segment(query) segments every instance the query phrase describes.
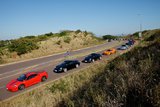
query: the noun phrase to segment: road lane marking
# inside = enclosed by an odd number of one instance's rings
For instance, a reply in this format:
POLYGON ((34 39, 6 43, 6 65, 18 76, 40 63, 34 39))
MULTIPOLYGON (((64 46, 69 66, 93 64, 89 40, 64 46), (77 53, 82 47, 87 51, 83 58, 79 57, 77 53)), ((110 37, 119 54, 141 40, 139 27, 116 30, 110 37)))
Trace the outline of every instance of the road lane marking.
MULTIPOLYGON (((64 52, 56 53, 54 53, 50 55, 39 57, 26 60, 18 61, 5 64, 0 65, 0 67, 1 67, 5 66, 19 63, 33 60, 38 59, 44 58, 57 55, 66 53, 65 50, 64 52)), ((115 42, 116 41, 111 41, 113 42, 108 42, 106 43, 106 42, 102 44, 92 46, 79 49, 73 50, 75 52, 81 50, 92 48, 103 45, 106 45, 104 44, 115 42)))
MULTIPOLYGON (((4 99, 3 98, 3 102, 7 101, 14 98, 18 96, 26 93, 36 89, 38 88, 49 84, 60 79, 70 75, 74 73, 75 73, 77 72, 73 72, 69 73, 65 74, 67 75, 63 75, 53 80, 47 81, 44 83, 38 85, 38 86, 28 89, 27 89, 22 92, 8 98, 4 99)), ((120 51, 116 54, 118 55, 115 54, 113 55, 117 55, 115 56, 113 58, 111 57, 107 57, 109 58, 103 60, 108 60, 106 61, 111 60, 112 60, 116 57, 122 54, 128 52, 126 51, 120 51)), ((87 66, 83 66, 85 67, 75 70, 75 71, 79 72, 79 71, 89 68, 90 66, 94 66, 94 64, 90 64, 87 66)), ((129 50, 133 48, 131 48, 127 51, 131 51, 129 50)))
MULTIPOLYGON (((18 71, 26 70, 26 69, 31 68, 36 65, 32 65, 34 66, 25 67, 20 69, 18 69, 4 73, 0 74, 0 76, 3 75, 12 73, 18 71)), ((44 65, 48 63, 53 62, 53 60, 50 60, 50 61, 38 64, 35 66, 44 65)))
MULTIPOLYGON (((27 69, 32 69, 41 65, 42 66, 42 65, 45 65, 46 68, 47 66, 51 66, 47 63, 56 62, 57 61, 63 60, 64 58, 61 58, 53 61, 53 60, 50 60, 51 61, 44 62, 36 65, 33 65, 33 66, 28 67, 23 70, 23 72, 19 72, 15 74, 13 74, 5 77, 0 78, 0 80, 4 79, 18 74, 20 74, 25 72, 27 72, 27 69), (45 64, 48 64, 48 65, 45 65, 45 64)), ((105 49, 105 48, 96 49, 96 50, 90 50, 95 52, 99 52, 105 49)), ((79 57, 85 56, 86 54, 85 55, 82 55, 80 54, 80 56, 78 55, 79 56, 75 55, 75 57, 71 58, 72 60, 73 58, 79 58, 79 57)), ((114 48, 112 46, 109 46, 108 48, 114 48)), ((37 69, 43 68, 44 66, 37 69)), ((90 53, 90 51, 85 53, 90 53)), ((117 45, 115 46, 114 47, 117 47, 117 45)), ((122 44, 122 43, 119 43, 122 44)), ((118 45, 119 45, 119 44, 118 45)), ((16 70, 17 71, 17 70, 16 70)))
POLYGON ((38 65, 36 65, 28 67, 21 72, 16 73, 8 76, 2 77, 0 79, 1 80, 5 78, 7 78, 15 75, 20 74, 23 72, 23 73, 28 71, 28 70, 33 68, 37 66, 38 65))
POLYGON ((13 72, 20 71, 26 68, 24 66, 23 68, 14 70, 12 71, 7 72, 0 74, 0 77, 2 75, 9 74, 13 72))

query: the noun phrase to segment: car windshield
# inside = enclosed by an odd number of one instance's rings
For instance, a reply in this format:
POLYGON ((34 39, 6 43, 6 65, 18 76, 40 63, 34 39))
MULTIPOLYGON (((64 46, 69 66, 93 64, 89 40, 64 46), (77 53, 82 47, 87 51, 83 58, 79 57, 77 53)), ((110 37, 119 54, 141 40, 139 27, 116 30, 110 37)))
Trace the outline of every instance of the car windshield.
POLYGON ((107 51, 111 51, 109 48, 107 51))
POLYGON ((69 63, 71 61, 64 61, 64 62, 58 65, 58 67, 61 66, 63 66, 69 63))
POLYGON ((97 54, 93 53, 90 55, 93 56, 97 54))
POLYGON ((25 74, 21 74, 23 75, 19 76, 20 77, 16 79, 19 81, 22 81, 26 79, 26 75, 25 74))
POLYGON ((127 45, 122 45, 123 47, 127 45))
POLYGON ((88 59, 92 57, 92 55, 88 55, 88 56, 84 58, 87 59, 88 59))

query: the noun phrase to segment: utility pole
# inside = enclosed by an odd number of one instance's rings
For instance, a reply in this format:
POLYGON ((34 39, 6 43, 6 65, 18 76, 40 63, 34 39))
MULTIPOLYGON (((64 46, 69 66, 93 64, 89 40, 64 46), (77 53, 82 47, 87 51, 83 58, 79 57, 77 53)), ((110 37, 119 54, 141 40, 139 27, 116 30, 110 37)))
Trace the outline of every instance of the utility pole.
POLYGON ((139 38, 143 37, 142 36, 142 23, 141 18, 141 14, 138 14, 139 18, 139 38))

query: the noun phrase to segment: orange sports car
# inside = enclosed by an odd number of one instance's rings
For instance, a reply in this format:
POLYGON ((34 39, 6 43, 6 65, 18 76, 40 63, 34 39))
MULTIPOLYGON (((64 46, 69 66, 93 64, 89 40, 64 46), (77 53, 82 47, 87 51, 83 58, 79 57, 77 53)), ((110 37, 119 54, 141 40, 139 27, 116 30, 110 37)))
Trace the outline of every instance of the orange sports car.
POLYGON ((116 49, 109 49, 105 51, 104 50, 103 55, 110 55, 116 53, 116 49))

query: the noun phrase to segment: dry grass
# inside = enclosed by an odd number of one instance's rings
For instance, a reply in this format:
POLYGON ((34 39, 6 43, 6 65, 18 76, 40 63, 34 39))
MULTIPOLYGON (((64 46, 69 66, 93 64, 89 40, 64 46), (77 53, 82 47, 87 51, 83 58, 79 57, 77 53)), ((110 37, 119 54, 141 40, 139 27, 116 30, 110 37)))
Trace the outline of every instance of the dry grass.
POLYGON ((106 66, 106 62, 102 63, 95 63, 93 66, 81 71, 77 72, 50 84, 46 86, 42 87, 35 91, 30 92, 8 101, 0 103, 2 107, 19 107, 23 105, 25 107, 50 107, 57 106, 61 107, 65 106, 88 107, 94 107, 92 106, 100 107, 98 106, 107 107, 116 107, 120 106, 125 107, 160 107, 160 75, 159 71, 160 61, 160 40, 155 40, 155 42, 146 45, 146 44, 133 49, 130 51, 116 58, 110 62, 106 66))
POLYGON ((84 84, 88 84, 92 78, 93 78, 98 74, 104 70, 105 64, 99 63, 98 62, 93 65, 93 66, 81 71, 77 72, 74 73, 69 76, 65 77, 46 86, 43 86, 35 90, 25 94, 19 96, 15 98, 5 102, 1 102, 0 107, 22 107, 23 104, 23 107, 51 107, 55 106, 64 99, 67 99, 69 95, 70 96, 73 96, 73 94, 77 89, 81 88, 84 84), (96 65, 97 67, 95 68, 94 66, 96 65))
POLYGON ((60 37, 54 37, 44 41, 39 42, 38 44, 40 48, 36 50, 34 50, 30 53, 27 53, 23 55, 19 56, 14 52, 15 53, 10 53, 7 51, 6 50, 5 55, 1 56, 1 57, 3 61, 3 63, 7 63, 12 62, 23 60, 39 57, 49 55, 56 53, 62 52, 79 49, 79 48, 83 48, 95 45, 104 43, 104 41, 101 41, 91 36, 94 36, 90 33, 86 35, 84 32, 77 33, 73 32, 69 33, 68 35, 60 37), (70 39, 69 43, 65 42, 66 37, 67 38, 71 38, 70 39))

